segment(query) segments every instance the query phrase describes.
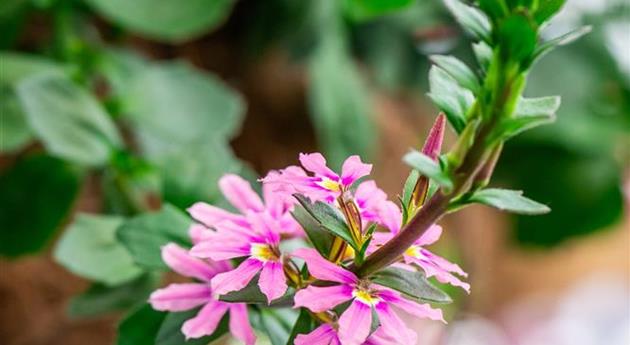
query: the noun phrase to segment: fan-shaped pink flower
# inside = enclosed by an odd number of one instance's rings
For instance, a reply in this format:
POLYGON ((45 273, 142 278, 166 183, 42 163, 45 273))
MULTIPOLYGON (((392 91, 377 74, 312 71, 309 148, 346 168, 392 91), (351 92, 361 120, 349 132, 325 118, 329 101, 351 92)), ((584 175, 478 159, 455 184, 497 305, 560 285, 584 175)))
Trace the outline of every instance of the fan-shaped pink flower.
POLYGON ((347 301, 351 301, 351 303, 338 320, 338 339, 342 345, 359 345, 364 343, 370 334, 370 329, 372 321, 372 308, 377 312, 383 334, 392 336, 406 344, 412 344, 415 340, 415 333, 411 331, 393 311, 392 306, 397 307, 408 313, 420 317, 436 320, 443 320, 441 310, 435 309, 426 304, 420 304, 405 299, 397 292, 390 289, 365 280, 361 280, 353 273, 322 258, 315 250, 304 248, 293 251, 292 256, 303 259, 307 263, 309 272, 316 278, 321 280, 338 283, 338 285, 328 286, 315 286, 311 285, 297 292, 294 299, 296 307, 304 307, 316 313, 332 309, 336 306, 347 301))
MULTIPOLYGON (((440 238, 442 231, 442 227, 438 225, 434 224, 409 248, 405 252, 403 256, 404 262, 408 264, 414 264, 422 268, 428 277, 434 276, 438 281, 460 287, 470 293, 470 285, 460 280, 455 274, 463 277, 467 277, 467 273, 462 270, 458 265, 450 262, 423 247, 434 243, 440 238)), ((400 230, 402 219, 402 215, 400 210, 397 205, 390 201, 387 201, 380 210, 380 223, 389 229, 390 233, 384 233, 378 232, 373 234, 373 238, 369 252, 375 250, 377 246, 384 244, 397 234, 400 230)))
POLYGON ((338 196, 349 190, 350 186, 359 179, 371 173, 372 165, 363 163, 358 155, 351 156, 343 163, 341 176, 337 174, 326 165, 326 161, 322 154, 318 153, 305 154, 301 153, 299 157, 300 162, 304 170, 296 166, 291 166, 285 169, 281 170, 279 174, 274 172, 263 179, 264 182, 274 185, 274 190, 290 195, 294 193, 299 193, 308 197, 313 200, 325 201, 329 203, 334 203, 338 196), (305 171, 306 170, 312 175, 308 175, 305 171))
POLYGON ((179 312, 202 306, 197 315, 183 324, 182 331, 187 339, 210 335, 214 332, 225 313, 229 312, 230 316, 229 328, 232 335, 247 345, 255 345, 256 338, 249 322, 246 304, 240 303, 228 303, 220 301, 214 296, 209 282, 216 275, 231 269, 230 264, 225 261, 216 262, 209 260, 203 260, 190 256, 186 250, 171 242, 162 248, 162 258, 166 264, 176 272, 184 276, 193 278, 199 282, 191 283, 176 283, 155 291, 150 295, 149 302, 155 310, 179 312))
MULTIPOLYGON (((331 324, 324 323, 308 334, 300 334, 296 336, 294 343, 296 345, 340 345, 342 344, 337 331, 331 324)), ((411 343, 404 343, 401 338, 397 335, 394 337, 385 335, 382 327, 378 327, 368 338, 362 345, 404 345, 415 344, 415 340, 411 343)), ((413 335, 413 339, 415 339, 415 335, 413 335)))

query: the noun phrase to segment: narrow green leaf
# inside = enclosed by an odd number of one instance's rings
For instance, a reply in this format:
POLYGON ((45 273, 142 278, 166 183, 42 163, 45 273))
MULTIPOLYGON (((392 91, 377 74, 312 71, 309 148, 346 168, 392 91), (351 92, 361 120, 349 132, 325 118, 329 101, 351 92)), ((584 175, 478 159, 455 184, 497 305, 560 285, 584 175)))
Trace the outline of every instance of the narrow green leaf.
POLYGON ((311 316, 309 312, 306 308, 300 308, 300 312, 296 321, 292 329, 288 340, 285 345, 293 345, 296 337, 300 334, 307 334, 311 332, 315 327, 315 323, 311 316))
POLYGON ((477 39, 490 43, 490 39, 491 27, 490 22, 486 16, 486 15, 476 8, 465 4, 458 0, 444 0, 446 5, 463 28, 477 39))
POLYGON ((534 52, 534 56, 533 60, 535 61, 539 59, 546 54, 555 48, 561 46, 569 44, 579 39, 592 31, 592 26, 583 26, 553 39, 546 41, 542 43, 537 46, 534 52))
POLYGON ((420 177, 418 170, 412 169, 409 174, 407 178, 403 187, 403 191, 401 199, 402 207, 404 210, 410 204, 413 194, 414 189, 417 182, 420 177))
POLYGON ((521 98, 517 106, 514 117, 504 119, 500 125, 496 129, 496 133, 492 136, 503 140, 508 139, 525 131, 536 127, 554 122, 556 118, 555 113, 560 105, 560 96, 549 96, 551 97, 531 98, 521 98))
MULTIPOLYGON (((257 275, 241 290, 231 292, 220 296, 219 299, 222 301, 234 303, 263 304, 268 307, 269 305, 267 298, 259 289, 258 284, 259 277, 257 275)), ((285 295, 275 300, 270 304, 274 306, 287 304, 291 302, 292 298, 295 293, 295 289, 289 288, 285 294, 285 295)))
POLYGON ((150 344, 161 345, 206 345, 227 333, 229 328, 229 312, 224 315, 216 329, 212 335, 199 338, 191 339, 187 340, 181 330, 183 324, 188 320, 195 317, 198 314, 199 308, 182 312, 172 312, 167 314, 159 328, 155 337, 155 342, 150 344))
POLYGON ((539 25, 547 21, 561 9, 566 1, 567 0, 538 0, 538 6, 534 14, 534 18, 539 25))
POLYGON ((145 37, 168 42, 182 42, 199 36, 218 27, 229 16, 234 0, 180 0, 175 2, 168 0, 88 0, 87 3, 95 9, 98 13, 126 29, 130 30, 145 37))
POLYGON ((131 280, 141 275, 142 271, 134 262, 127 250, 116 239, 116 230, 123 222, 123 218, 114 216, 79 214, 74 221, 66 230, 55 248, 54 257, 57 262, 72 272, 80 276, 103 283, 108 286, 114 286, 131 280))
POLYGON ((17 92, 30 126, 42 141, 50 153, 60 157, 83 165, 96 166, 106 163, 113 151, 123 145, 122 140, 116 127, 99 103, 90 93, 76 85, 70 79, 54 74, 44 74, 33 76, 22 80, 17 87, 17 92))
POLYGON ((475 202, 494 207, 502 210, 519 214, 534 215, 544 214, 550 212, 550 208, 547 206, 522 196, 522 191, 489 188, 474 193, 468 202, 475 202))
POLYGON ((430 92, 428 95, 440 110, 444 112, 449 122, 456 132, 459 133, 466 127, 466 114, 474 102, 474 97, 471 91, 465 89, 460 86, 455 79, 442 69, 435 65, 430 68, 429 75, 430 92))
POLYGON ((140 301, 146 300, 151 292, 156 288, 159 281, 159 276, 152 274, 144 274, 138 278, 118 286, 111 287, 98 283, 94 284, 85 292, 71 299, 68 308, 68 312, 69 316, 75 318, 96 317, 105 314, 119 311, 127 309, 135 305, 140 301))
POLYGON ((0 174, 0 256, 13 257, 36 252, 44 247, 50 240, 68 216, 79 191, 82 177, 81 171, 58 159, 43 155, 25 156, 0 174))
POLYGON ((374 274, 370 278, 372 282, 389 287, 419 301, 441 303, 451 303, 452 299, 444 292, 429 282, 424 274, 420 272, 407 270, 399 268, 389 267, 374 274))
POLYGON ((324 257, 328 257, 329 251, 331 247, 334 237, 331 233, 324 230, 321 224, 309 214, 304 207, 298 206, 294 208, 292 214, 293 218, 298 222, 305 231, 310 241, 318 252, 324 257))
POLYGON ((471 69, 464 63, 453 56, 435 55, 431 55, 429 59, 445 71, 463 87, 475 93, 479 90, 480 86, 479 79, 471 69))
POLYGON ((298 194, 293 195, 309 214, 325 229, 332 233, 332 234, 340 237, 358 251, 359 250, 354 243, 349 229, 342 215, 335 209, 331 206, 320 201, 312 202, 305 196, 298 194))
POLYGON ((144 268, 153 269, 167 269, 161 258, 161 247, 170 242, 174 242, 186 247, 191 245, 187 232, 191 221, 182 211, 171 205, 165 204, 159 212, 148 213, 140 215, 123 222, 117 230, 117 236, 122 244, 128 249, 136 263, 144 268))
POLYGON ((118 327, 117 345, 128 345, 151 344, 155 344, 156 336, 163 322, 167 315, 167 313, 156 311, 148 304, 144 304, 137 308, 124 318, 118 327))
POLYGON ((453 184, 450 178, 440 167, 440 165, 427 156, 418 151, 414 150, 403 156, 403 161, 418 171, 423 175, 428 177, 447 189, 452 189, 453 184))

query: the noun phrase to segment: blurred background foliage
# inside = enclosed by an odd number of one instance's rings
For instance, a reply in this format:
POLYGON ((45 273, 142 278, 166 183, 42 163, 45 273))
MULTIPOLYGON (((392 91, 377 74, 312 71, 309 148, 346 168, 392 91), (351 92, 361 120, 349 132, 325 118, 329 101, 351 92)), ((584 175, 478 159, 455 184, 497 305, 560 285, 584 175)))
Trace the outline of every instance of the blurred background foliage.
MULTIPOLYGON (((199 199, 225 206, 215 182, 224 172, 236 172, 254 180, 273 162, 294 163, 296 151, 288 162, 276 158, 287 154, 279 149, 287 144, 297 151, 321 150, 337 168, 349 154, 360 154, 366 161, 382 162, 382 128, 390 120, 382 117, 379 98, 410 99, 428 109, 414 116, 424 116, 427 124, 438 112, 427 103, 429 54, 453 54, 470 65, 474 59, 469 37, 459 28, 440 1, 401 0, 1 0, 0 9, 0 257, 12 259, 50 249, 55 237, 54 258, 70 271, 93 282, 91 287, 69 303, 70 316, 92 316, 132 307, 155 287, 160 278, 145 268, 162 268, 157 252, 142 252, 145 247, 125 247, 119 242, 129 228, 146 229, 146 241, 187 241, 184 230, 188 221, 181 211, 199 199), (87 198, 101 214, 72 216, 79 201, 87 198), (282 53, 290 67, 267 66, 266 56, 282 53), (288 116, 265 116, 278 109, 272 102, 282 102, 288 116), (285 95, 297 87, 300 100, 294 105, 285 95), (265 75, 267 85, 251 87, 252 80, 265 75), (258 99, 279 94, 265 106, 258 99), (270 130, 277 141, 266 143, 270 130)), ((512 217, 511 237, 518 246, 548 248, 574 237, 612 227, 620 221, 623 210, 622 179, 628 171, 630 152, 630 5, 624 0, 568 0, 562 14, 544 30, 546 39, 558 36, 583 25, 593 25, 592 33, 570 45, 553 51, 531 71, 526 96, 562 95, 562 103, 556 124, 544 126, 508 142, 498 166, 496 185, 525 190, 529 197, 549 205, 554 212, 538 217, 512 217)), ((181 324, 140 308, 134 315, 158 328, 181 324)), ((140 343, 143 336, 131 317, 121 324, 120 331, 140 343)), ((183 343, 183 339, 164 336, 163 344, 183 343)), ((404 142, 403 146, 418 145, 425 137, 419 132, 415 142, 404 142)), ((455 247, 443 248, 454 257, 460 256, 455 247)), ((562 7, 565 0, 549 0, 562 7)), ((386 140, 399 139, 395 133, 386 140)))

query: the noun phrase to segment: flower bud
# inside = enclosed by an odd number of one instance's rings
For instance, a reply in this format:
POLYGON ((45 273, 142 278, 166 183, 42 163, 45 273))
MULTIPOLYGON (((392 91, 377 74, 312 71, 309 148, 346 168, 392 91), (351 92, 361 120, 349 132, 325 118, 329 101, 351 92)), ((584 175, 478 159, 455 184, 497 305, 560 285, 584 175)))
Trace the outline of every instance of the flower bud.
MULTIPOLYGON (((436 119, 429 133, 422 149, 422 153, 434 160, 436 162, 440 154, 444 136, 446 119, 444 113, 440 113, 436 119)), ((422 205, 425 201, 427 197, 429 186, 429 179, 425 176, 420 176, 417 181, 412 194, 411 203, 410 208, 414 210, 422 205)))

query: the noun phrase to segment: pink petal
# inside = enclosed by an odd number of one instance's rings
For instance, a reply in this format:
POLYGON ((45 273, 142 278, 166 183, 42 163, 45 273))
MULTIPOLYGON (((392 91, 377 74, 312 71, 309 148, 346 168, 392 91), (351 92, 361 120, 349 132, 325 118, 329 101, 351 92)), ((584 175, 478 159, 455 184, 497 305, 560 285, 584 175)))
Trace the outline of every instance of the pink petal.
POLYGON ((250 213, 247 218, 252 225, 253 229, 259 237, 263 238, 266 243, 274 245, 278 244, 280 240, 280 234, 281 230, 277 221, 272 218, 269 214, 263 213, 250 213))
POLYGON ((387 303, 378 303, 375 308, 379 319, 380 325, 379 331, 381 331, 380 336, 384 338, 390 338, 397 339, 404 344, 416 344, 417 336, 415 332, 408 328, 405 324, 390 308, 387 303))
POLYGON ((200 224, 196 223, 194 223, 189 227, 188 234, 194 244, 196 244, 204 240, 210 238, 213 232, 213 231, 200 224))
POLYGON ((341 285, 326 287, 320 287, 309 285, 308 287, 298 290, 294 298, 294 307, 304 307, 314 312, 321 312, 329 310, 346 301, 352 299, 352 287, 345 285, 341 285))
POLYGON ((428 245, 432 244, 439 240, 440 237, 442 233, 442 228, 440 225, 432 224, 425 232, 416 242, 416 244, 421 246, 428 245))
POLYGON ((361 345, 367 338, 370 332, 372 317, 371 307, 357 300, 356 300, 344 311, 339 320, 339 329, 338 333, 340 341, 344 345, 361 345))
POLYGON ((181 284, 172 284, 164 288, 154 291, 149 298, 149 302, 155 310, 166 311, 183 311, 191 309, 208 302, 212 300, 212 293, 210 288, 207 284, 191 283, 185 283, 181 284))
POLYGON ((315 277, 322 280, 330 281, 348 284, 356 283, 358 279, 355 274, 323 258, 315 249, 307 248, 302 248, 295 250, 291 255, 302 259, 307 263, 309 272, 315 277))
POLYGON ((190 255, 186 250, 173 243, 170 243, 162 247, 161 253, 163 261, 172 269, 176 272, 184 276, 195 278, 199 280, 209 282, 216 274, 221 272, 214 269, 203 261, 190 255))
POLYGON ((228 304, 216 300, 212 300, 203 307, 195 317, 185 322, 182 327, 182 331, 186 337, 186 339, 195 338, 199 338, 203 336, 210 335, 215 331, 218 325, 228 308, 228 304))
POLYGON ((363 163, 358 155, 353 155, 346 159, 346 160, 343 164, 342 168, 341 183, 345 186, 349 186, 353 183, 360 178, 370 174, 372 169, 372 165, 363 163))
MULTIPOLYGON (((396 337, 392 337, 384 332, 382 327, 378 327, 375 332, 371 334, 367 340, 363 345, 399 345, 404 344, 398 341, 396 337)), ((415 344, 415 342, 409 344, 415 344)))
POLYGON ((314 153, 308 154, 300 153, 299 158, 301 165, 307 170, 311 172, 328 178, 335 181, 339 180, 339 176, 326 165, 326 161, 322 154, 318 153, 314 153))
POLYGON ((322 324, 310 333, 306 334, 298 334, 294 342, 295 345, 331 345, 339 342, 336 331, 328 324, 322 324))
POLYGON ((230 332, 234 337, 242 342, 247 345, 254 345, 256 341, 256 337, 252 328, 249 322, 248 314, 246 305, 242 303, 235 303, 229 305, 230 315, 229 326, 230 332))
POLYGON ((423 255, 430 259, 432 261, 438 266, 442 268, 447 271, 456 273, 461 276, 466 277, 469 275, 461 269, 456 263, 452 263, 441 257, 425 249, 422 250, 423 255))
POLYGON ((287 289, 286 277, 284 276, 283 266, 280 262, 268 261, 263 266, 258 283, 258 285, 262 293, 267 297, 268 303, 278 298, 283 296, 287 289))
POLYGON ((385 201, 387 202, 382 203, 381 207, 379 211, 379 223, 389 229, 392 233, 397 234, 400 230, 402 223, 402 215, 401 211, 396 204, 390 201, 385 201))
POLYGON ((203 202, 197 202, 187 209, 190 215, 196 220, 200 222, 209 227, 213 227, 217 223, 227 220, 239 223, 243 221, 244 217, 240 215, 235 214, 214 206, 203 202))
POLYGON ((215 294, 221 295, 226 293, 243 289, 260 270, 264 264, 256 259, 249 258, 241 263, 236 269, 216 275, 211 282, 212 289, 215 294))
POLYGON ((191 249, 190 254, 193 256, 201 258, 208 258, 218 261, 247 256, 250 256, 250 245, 246 243, 226 240, 220 240, 215 238, 215 239, 204 241, 196 245, 191 249))
POLYGON ((403 297, 398 293, 391 290, 386 290, 379 292, 379 296, 390 304, 401 309, 406 312, 417 317, 422 318, 428 318, 432 320, 437 320, 445 322, 443 318, 442 311, 439 309, 434 309, 428 304, 422 304, 408 300, 403 297))
POLYGON ((242 212, 253 211, 260 212, 264 210, 264 206, 260 198, 247 181, 237 175, 227 174, 222 177, 219 181, 219 186, 225 196, 232 205, 242 212))
MULTIPOLYGON (((290 209, 294 205, 295 201, 291 194, 278 191, 278 184, 270 183, 263 183, 262 189, 263 193, 263 196, 266 208, 270 215, 276 218, 280 217, 290 209)), ((282 176, 277 171, 270 171, 266 178, 272 181, 277 180, 282 176)))

